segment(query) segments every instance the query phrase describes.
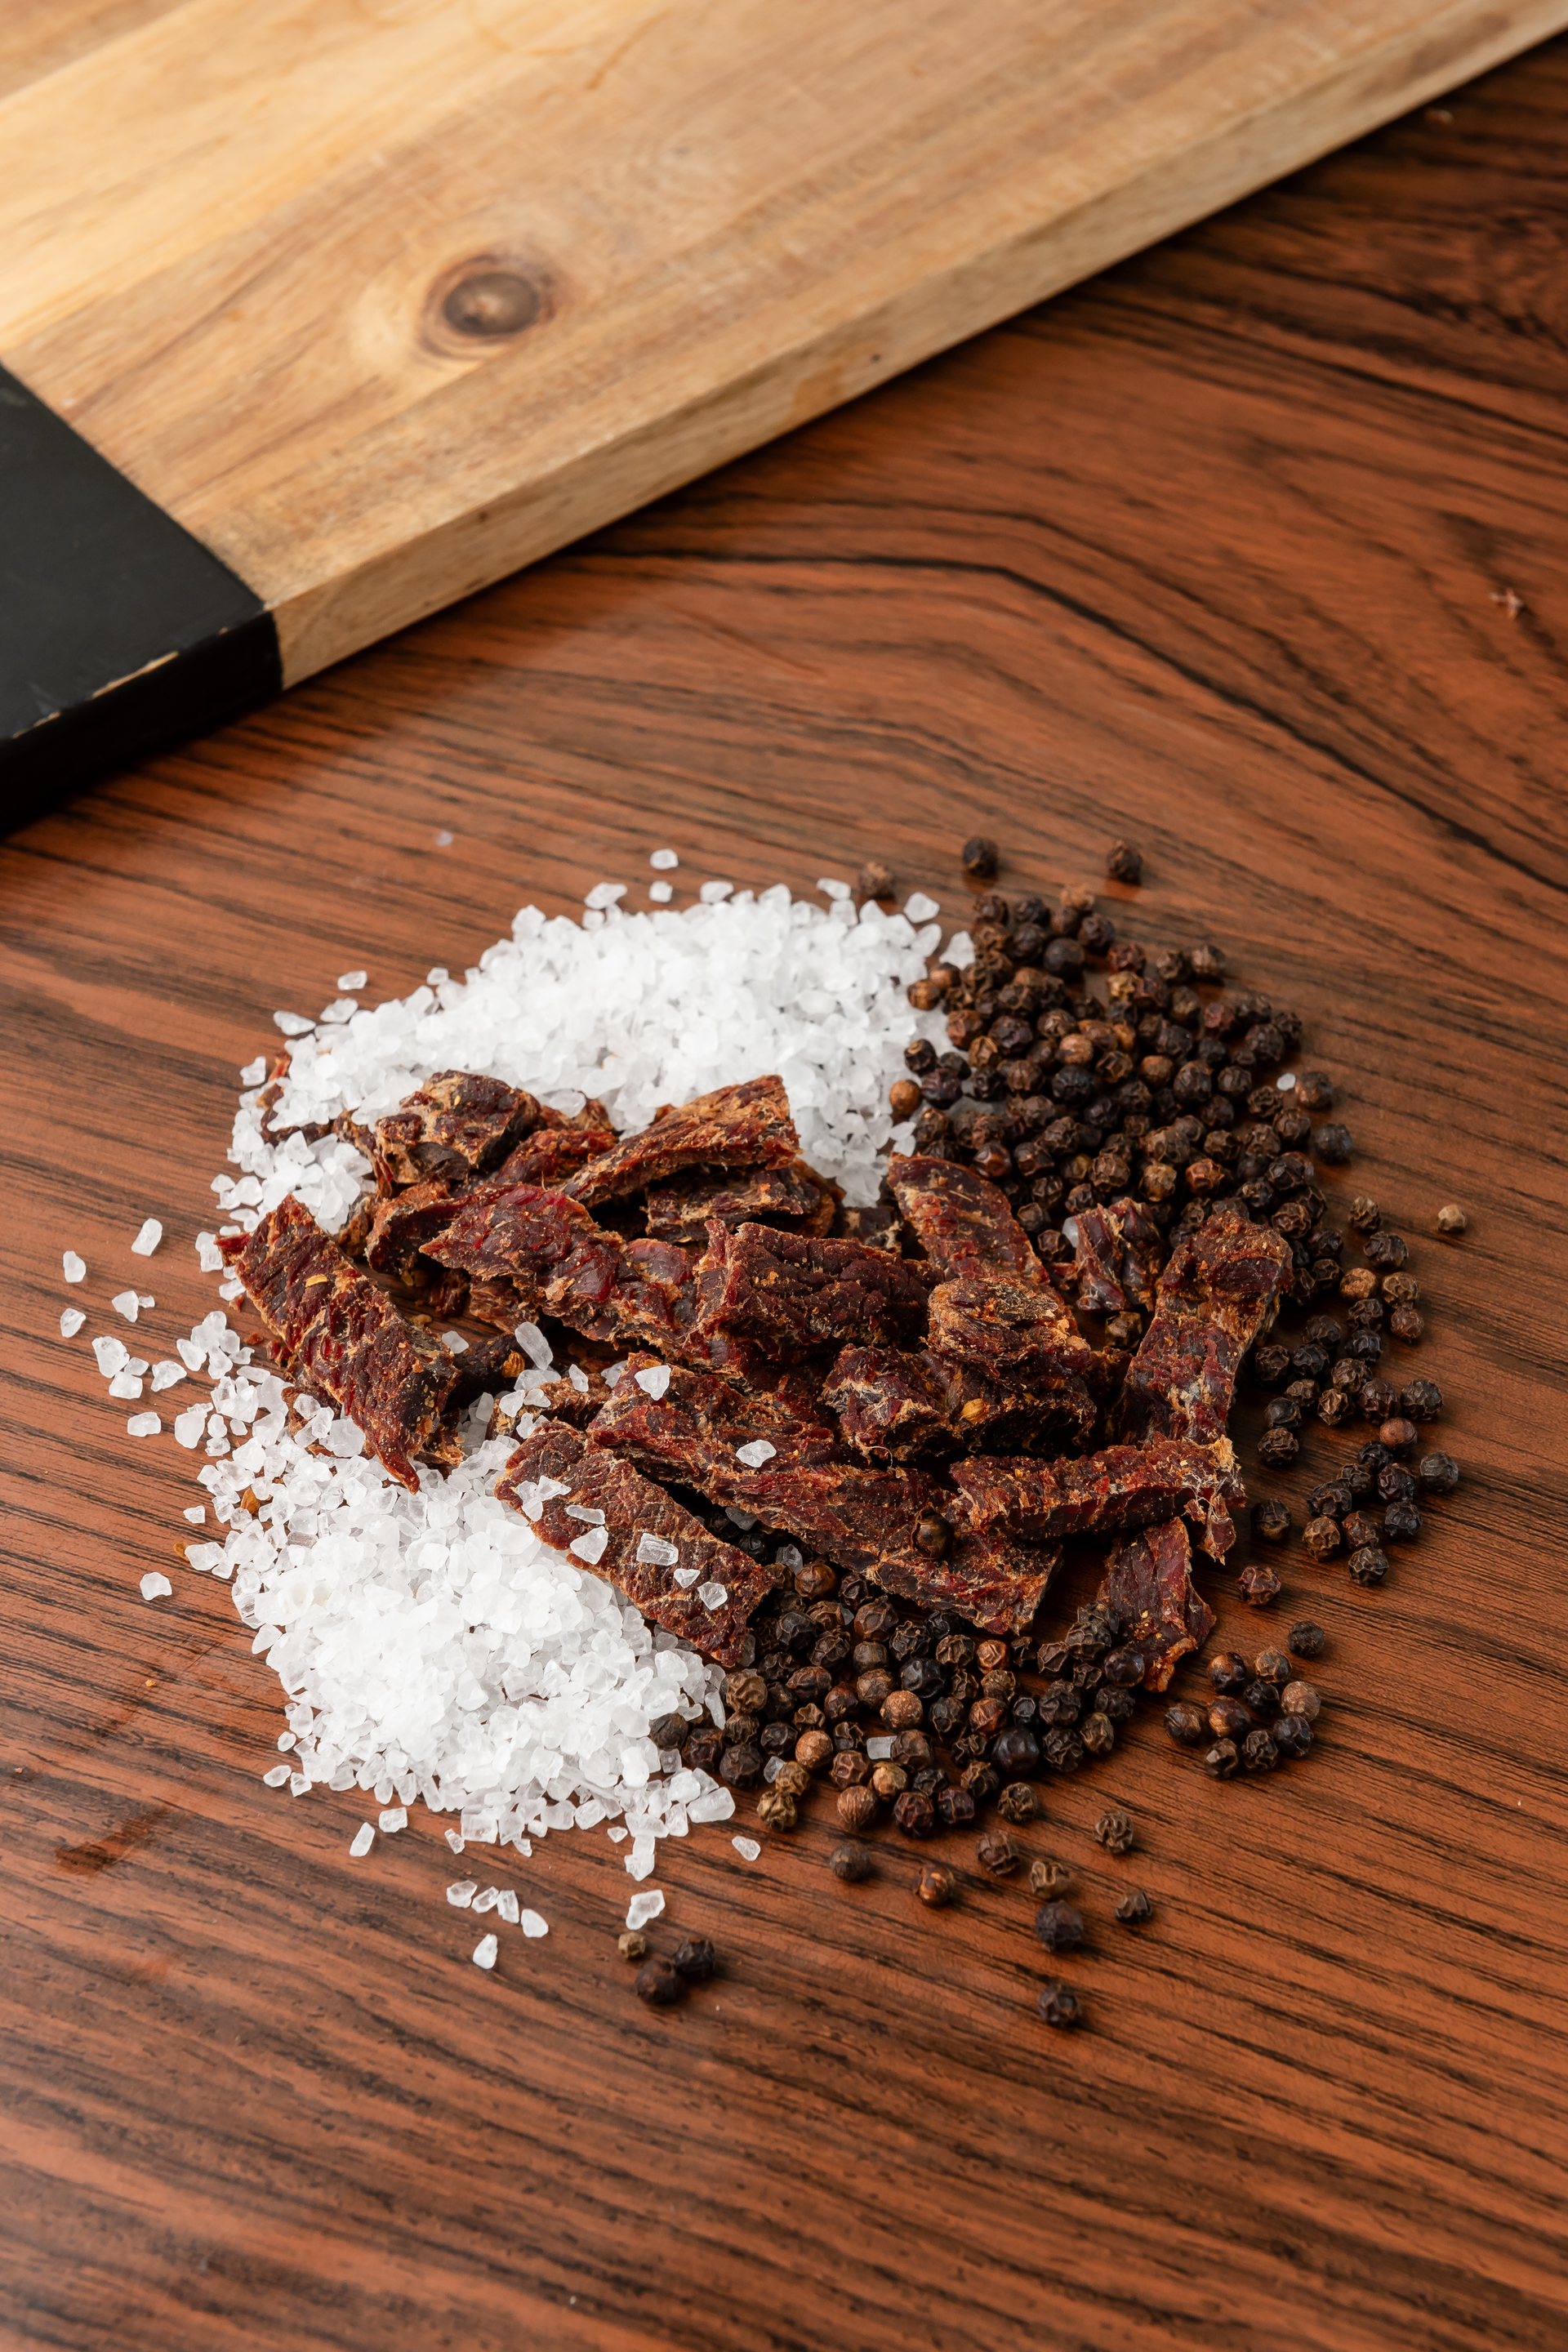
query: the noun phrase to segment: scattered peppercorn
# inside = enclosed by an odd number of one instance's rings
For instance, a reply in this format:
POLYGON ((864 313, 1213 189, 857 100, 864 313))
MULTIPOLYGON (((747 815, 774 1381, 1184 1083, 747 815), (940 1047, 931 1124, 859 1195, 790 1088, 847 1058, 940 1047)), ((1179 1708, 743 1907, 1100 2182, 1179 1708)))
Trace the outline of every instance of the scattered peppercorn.
POLYGON ((1352 1230, 1364 1234, 1370 1234, 1377 1231, 1381 1223, 1381 1212, 1375 1200, 1366 1194, 1352 1197, 1344 1220, 1352 1230))
POLYGON ((1135 1839, 1134 1824, 1130 1814, 1123 1809, 1112 1808, 1100 1817, 1095 1825, 1094 1834, 1098 1842, 1113 1854, 1121 1855, 1131 1850, 1135 1839))
POLYGON ((858 887, 862 896, 872 898, 882 898, 892 895, 895 886, 893 873, 884 862, 874 859, 867 862, 862 867, 858 877, 858 887))
POLYGON ((1280 1580, 1274 1570, 1263 1564, 1252 1564, 1242 1571, 1238 1580, 1239 1597, 1248 1606, 1260 1608, 1269 1606, 1277 1598, 1281 1589, 1280 1580))
POLYGON ((668 1960, 656 1957, 647 1959, 639 1969, 634 1982, 634 1988, 639 1999, 651 2005, 668 2006, 679 2000, 684 1990, 681 1979, 668 1960))
POLYGON ((1128 842, 1118 840, 1107 852, 1106 871, 1109 877, 1129 886, 1136 886, 1141 883, 1142 875, 1142 855, 1128 842))
POLYGON ((967 877, 975 880, 988 881, 997 873, 1000 854, 997 844, 986 836, 973 836, 965 841, 961 853, 963 868, 967 877))
POLYGON ((1068 1866, 1056 1859, 1039 1859, 1031 1864, 1029 1871, 1029 1883, 1032 1893, 1048 1898, 1059 1897, 1072 1883, 1073 1874, 1068 1866))
POLYGON ((1145 1924, 1152 1916, 1153 1906, 1148 1895, 1142 1889, 1131 1889, 1118 1899, 1114 1907, 1114 1916, 1121 1924, 1134 1926, 1145 1924))
POLYGON ((869 1829, 875 1822, 878 1807, 878 1798, 870 1787, 858 1786, 844 1789, 837 1798, 837 1811, 840 1824, 847 1831, 858 1833, 869 1829))
POLYGON ((952 1901, 957 1891, 957 1882, 953 1872, 944 1864, 927 1862, 922 1867, 915 1888, 920 1900, 931 1907, 945 1907, 952 1901))
POLYGON ((1016 1825, 1039 1817, 1041 1809, 1037 1792, 1032 1784, 1026 1781, 1014 1781, 1004 1787, 997 1801, 997 1812, 1003 1820, 1016 1825))
POLYGON ((1036 1935, 1047 1949, 1052 1951, 1074 1948, 1081 1945, 1084 1937, 1084 1925, 1081 1914, 1075 1906, 1059 1900, 1051 1900, 1042 1905, 1037 1912, 1034 1924, 1036 1935))
POLYGON ((889 1105, 895 1119, 901 1122, 913 1117, 922 1101, 920 1085, 912 1078, 905 1077, 895 1081, 889 1090, 889 1105))
POLYGON ((875 1860, 871 1849, 857 1840, 846 1840, 834 1846, 829 1856, 829 1866, 835 1876, 844 1883, 859 1883, 871 1875, 875 1868, 875 1860))
POLYGON ((1273 1645, 1259 1652, 1253 1662, 1256 1675, 1258 1678, 1273 1685, 1282 1687, 1291 1679, 1292 1670, 1289 1659, 1286 1653, 1273 1645))
POLYGON ((628 1930, 622 1933, 617 1939, 617 1949, 624 1959, 633 1962, 639 1962, 647 1957, 649 1949, 648 1939, 639 1932, 628 1930))
POLYGON ((1083 1720, 1079 1736, 1086 1751, 1097 1757, 1110 1753, 1115 1745, 1115 1728, 1109 1716, 1096 1709, 1083 1720))
POLYGON ((1456 1203, 1449 1203, 1438 1209, 1436 1219, 1436 1232, 1446 1237, 1456 1237, 1468 1230, 1468 1218, 1462 1208, 1456 1203))
POLYGON ((689 1981, 705 1981, 712 1978, 717 1969, 717 1961, 713 1945, 708 1937, 687 1938, 678 1946, 672 1957, 671 1964, 678 1974, 689 1981))
POLYGON ((1047 2023, 1057 2028, 1074 2028, 1080 2022, 1081 2005, 1078 1995, 1068 1987, 1058 1982, 1048 1982, 1042 1987, 1037 1999, 1038 2013, 1047 2023))
POLYGON ((1009 1875, 1016 1869, 1019 1858, 1016 1848, 1005 1831, 998 1830, 989 1832, 981 1838, 976 1846, 976 1858, 982 1869, 994 1878, 999 1879, 1009 1875))
POLYGON ((1174 1702, 1167 1708, 1164 1717, 1164 1727, 1169 1737, 1178 1744, 1190 1747, 1202 1744, 1207 1734, 1206 1719, 1202 1710, 1188 1702, 1174 1702))
POLYGON ((1288 1636, 1288 1647, 1294 1655, 1300 1657, 1315 1658, 1322 1654, 1327 1643, 1327 1636, 1323 1628, 1312 1621, 1301 1621, 1292 1626, 1288 1636))
POLYGON ((1417 1466, 1416 1475, 1420 1485, 1429 1492, 1439 1494, 1452 1493, 1461 1480, 1458 1465, 1452 1456, 1443 1452, 1434 1452, 1422 1457, 1417 1466))
POLYGON ((1281 1706, 1286 1715, 1301 1717, 1310 1721, 1315 1721, 1321 1709, 1321 1697, 1314 1685, 1303 1680, 1293 1679, 1286 1685, 1281 1694, 1281 1706))
POLYGON ((1394 1500, 1384 1513, 1382 1532, 1385 1541, 1412 1542, 1417 1539, 1422 1530, 1423 1522, 1420 1514, 1412 1502, 1405 1500, 1394 1500))
POLYGON ((1284 1715, 1270 1727, 1279 1757, 1293 1759, 1300 1759, 1308 1753, 1313 1742, 1311 1726, 1304 1717, 1284 1715))
POLYGON ((1280 1542, 1290 1528, 1291 1516, 1288 1507, 1281 1500, 1266 1499, 1254 1506, 1251 1514, 1251 1527, 1254 1536, 1268 1542, 1280 1542))
POLYGON ((794 1796, 779 1788, 776 1783, 773 1787, 765 1790, 757 1805, 757 1818, 768 1831, 786 1834, 796 1827, 798 1820, 797 1805, 794 1796))
POLYGON ((1303 1531, 1303 1542, 1307 1549, 1320 1561, 1328 1558, 1342 1544, 1342 1529, 1339 1521, 1332 1517, 1323 1516, 1310 1520, 1303 1531))
POLYGON ((1258 1460, 1268 1467, 1277 1469, 1287 1466, 1295 1460, 1300 1451, 1300 1441, 1291 1429, 1275 1426, 1265 1429, 1258 1440, 1257 1449, 1258 1460))
POLYGON ((1238 1756, 1236 1745, 1228 1738, 1217 1741, 1207 1752, 1204 1759, 1205 1769, 1214 1777, 1222 1779, 1233 1776, 1238 1766, 1238 1756))
POLYGON ((1275 1769, 1279 1757, 1279 1750, 1271 1731, 1260 1727, 1248 1734, 1242 1744, 1241 1759, 1244 1769, 1248 1772, 1269 1771, 1275 1769))
POLYGON ((1352 1554, 1348 1562, 1349 1572, 1352 1580, 1363 1585, 1380 1584, 1386 1576, 1389 1563, 1385 1553, 1377 1546, 1362 1547, 1352 1554))
POLYGON ((935 1808, 931 1795, 911 1789, 906 1789, 893 1801, 892 1814, 894 1822, 902 1833, 912 1838, 923 1838, 933 1834, 936 1827, 935 1808))

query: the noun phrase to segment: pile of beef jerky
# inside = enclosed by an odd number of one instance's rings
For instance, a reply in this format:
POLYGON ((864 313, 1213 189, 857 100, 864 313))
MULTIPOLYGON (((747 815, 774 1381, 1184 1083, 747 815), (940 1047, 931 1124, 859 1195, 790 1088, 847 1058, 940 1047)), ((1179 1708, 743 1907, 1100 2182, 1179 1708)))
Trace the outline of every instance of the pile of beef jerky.
POLYGON ((643 1132, 619 1139, 596 1102, 568 1118, 492 1077, 445 1071, 369 1130, 341 1123, 374 1167, 375 1189, 337 1241, 292 1199, 223 1244, 292 1381, 354 1419, 388 1472, 407 1485, 460 1457, 460 1416, 524 1370, 517 1327, 534 1323, 575 1357, 568 1374, 534 1391, 497 1491, 555 1546, 616 1586, 647 1617, 731 1672, 721 1730, 668 1718, 656 1737, 740 1788, 769 1777, 763 1819, 786 1828, 814 1776, 832 1780, 847 1825, 868 1827, 880 1801, 911 1835, 969 1821, 988 1797, 1026 1819, 1031 1779, 1110 1751, 1137 1685, 1160 1692, 1215 1622, 1193 1580, 1193 1548, 1223 1560, 1245 1496, 1226 1431, 1239 1371, 1280 1307, 1341 1286, 1341 1249, 1304 1146, 1333 1164, 1349 1157, 1347 1131, 1310 1122, 1331 1091, 1316 1073, 1281 1092, 1265 1076, 1295 1045, 1300 1024, 1255 995, 1226 996, 1215 949, 1152 958, 1072 891, 1049 916, 1039 900, 977 900, 972 964, 937 968, 910 992, 923 1010, 945 1003, 952 1053, 910 1046, 914 1150, 891 1157, 880 1202, 856 1209, 802 1160, 783 1084, 765 1076, 663 1110, 643 1132), (1100 1594, 1061 1641, 1037 1641, 1036 1616, 1069 1538, 1103 1548, 1100 1594), (428 1326, 461 1318, 499 1334, 453 1355, 428 1326), (867 1757, 866 1717, 881 1717, 876 1770, 867 1757), (1103 1000, 1087 983, 1089 958, 1109 968, 1103 1000))

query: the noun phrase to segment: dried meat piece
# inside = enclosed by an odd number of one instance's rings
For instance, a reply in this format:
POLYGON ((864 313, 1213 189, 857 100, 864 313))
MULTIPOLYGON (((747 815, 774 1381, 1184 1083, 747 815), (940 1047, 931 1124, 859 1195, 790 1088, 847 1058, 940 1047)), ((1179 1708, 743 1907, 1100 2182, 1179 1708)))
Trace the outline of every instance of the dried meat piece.
POLYGON ((416 1456, 450 1465, 460 1458, 460 1446, 445 1420, 458 1376, 454 1359, 434 1338, 406 1321, 390 1299, 352 1264, 299 1202, 290 1195, 247 1235, 223 1236, 219 1244, 300 1386, 329 1401, 360 1427, 372 1449, 395 1479, 417 1491, 416 1456))
POLYGON ((1021 1452, 1087 1440, 1098 1419, 1098 1408, 1081 1382, 1072 1378, 1035 1391, 1021 1383, 989 1379, 975 1369, 930 1348, 914 1351, 882 1349, 846 1349, 836 1361, 821 1393, 821 1402, 837 1416, 845 1437, 857 1452, 875 1459, 909 1460, 928 1454, 947 1456, 956 1450, 1021 1452))
POLYGON ((835 1237, 850 1239, 899 1255, 903 1253, 905 1227, 895 1203, 880 1201, 868 1205, 840 1204, 830 1229, 835 1237))
POLYGON ((548 1107, 542 1109, 540 1124, 517 1145, 495 1171, 494 1181, 506 1183, 523 1182, 553 1189, 590 1161, 613 1150, 618 1139, 604 1105, 590 1097, 579 1111, 569 1117, 548 1107))
POLYGON ((586 1206, 638 1192, 688 1169, 784 1165, 798 1157, 800 1147, 782 1081, 774 1075, 717 1089, 668 1112, 638 1134, 626 1137, 569 1180, 566 1189, 586 1206))
POLYGON ((824 1343, 889 1344, 919 1336, 926 1318, 927 1284, 908 1263, 860 1244, 746 1223, 732 1233, 715 1221, 708 1228, 708 1250, 698 1270, 702 1330, 748 1339, 781 1357, 798 1356, 824 1343))
POLYGON ((973 1168, 932 1156, 893 1156, 889 1162, 887 1181, 902 1216, 928 1258, 946 1280, 1003 1278, 1026 1286, 1045 1283, 1045 1270, 1004 1194, 973 1168))
POLYGON ((364 1244, 365 1261, 374 1269, 410 1286, 422 1287, 435 1278, 437 1267, 423 1257, 426 1244, 441 1236, 454 1222, 466 1194, 435 1179, 391 1193, 373 1196, 371 1219, 364 1244))
POLYGON ((1029 1285, 996 1280, 942 1281, 931 1294, 928 1343, 931 1349, 1010 1388, 1042 1399, 1058 1391, 1083 1396, 1103 1393, 1113 1373, 1111 1360, 1090 1347, 1064 1302, 1047 1283, 1029 1285))
POLYGON ((1224 1436, 1208 1445, 1155 1436, 1140 1445, 1117 1445, 1083 1459, 1047 1464, 1025 1457, 983 1456, 953 1464, 951 1475, 957 1496, 953 1522, 969 1536, 1002 1527, 1038 1541, 1072 1536, 1118 1533, 1183 1513, 1203 1528, 1205 1549, 1221 1558, 1235 1538, 1228 1507, 1247 1501, 1232 1446, 1224 1436))
POLYGON ((495 1488, 500 1499, 527 1514, 542 1539, 623 1592, 645 1616, 724 1666, 739 1665, 748 1654, 746 1622, 763 1596, 782 1579, 782 1570, 756 1560, 712 1536, 692 1515, 632 1465, 557 1421, 550 1421, 518 1445, 495 1488), (603 1514, 604 1547, 597 1559, 571 1551, 575 1543, 593 1552, 593 1525, 569 1514, 568 1506, 603 1514), (726 1597, 714 1606, 700 1599, 700 1591, 716 1582, 726 1597), (700 1572, 688 1587, 675 1583, 676 1570, 700 1572), (668 1560, 639 1559, 639 1549, 657 1549, 668 1560))
POLYGON ((731 1173, 691 1172, 649 1187, 645 1199, 648 1235, 700 1249, 705 1244, 707 1223, 715 1219, 726 1226, 776 1221, 797 1223, 809 1231, 822 1213, 825 1199, 830 1220, 835 1203, 823 1186, 812 1181, 799 1161, 787 1168, 735 1171, 731 1173))
POLYGON ((1293 1261, 1285 1237, 1229 1208, 1214 1213, 1200 1229, 1183 1237, 1159 1279, 1155 1312, 1126 1375, 1118 1418, 1119 1433, 1138 1439, 1152 1433, 1205 1444, 1221 1436, 1227 1423, 1239 1365, 1246 1350, 1272 1321, 1293 1261))
POLYGON ((623 1376, 609 1403, 589 1426, 589 1436, 657 1478, 675 1478, 722 1507, 742 1509, 836 1562, 928 1606, 951 1605, 989 1628, 1018 1628, 1030 1620, 1055 1564, 1056 1551, 998 1530, 952 1544, 945 1558, 934 1559, 914 1540, 922 1521, 951 1507, 954 1496, 935 1479, 916 1470, 870 1468, 845 1462, 832 1431, 813 1421, 789 1397, 752 1395, 709 1375, 675 1369, 662 1396, 643 1393, 632 1374, 623 1376), (773 1445, 773 1454, 759 1465, 742 1463, 737 1449, 760 1438, 773 1445))
POLYGON ((465 1184, 498 1167, 512 1149, 541 1119, 541 1107, 533 1096, 488 1076, 443 1070, 421 1086, 396 1111, 375 1121, 370 1150, 379 1190, 385 1194, 436 1179, 452 1187, 465 1184))
POLYGON ((1184 1521, 1174 1517, 1133 1535, 1111 1550, 1098 1596, 1099 1601, 1118 1611, 1129 1628, 1123 1646, 1140 1651, 1144 1659, 1143 1685, 1153 1692, 1166 1690, 1179 1659, 1202 1646, 1217 1620, 1191 1583, 1191 1546, 1184 1521))
POLYGON ((1075 1267, 1079 1307, 1087 1312, 1122 1314, 1131 1303, 1146 1310, 1154 1305, 1154 1288, 1162 1239, 1143 1206, 1127 1197, 1107 1205, 1093 1205, 1076 1214, 1075 1267))

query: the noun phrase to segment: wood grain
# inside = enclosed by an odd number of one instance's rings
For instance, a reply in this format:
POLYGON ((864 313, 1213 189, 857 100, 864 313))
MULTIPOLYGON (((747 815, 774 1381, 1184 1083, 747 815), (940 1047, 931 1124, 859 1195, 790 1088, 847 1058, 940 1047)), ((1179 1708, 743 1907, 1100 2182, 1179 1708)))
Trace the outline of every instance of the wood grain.
POLYGON ((1564 24, 1568 0, 181 0, 0 100, 0 352, 26 383, 244 579, 276 614, 287 678, 294 680, 844 400, 1324 152, 1564 24), (488 269, 527 282, 539 316, 521 331, 479 341, 447 322, 452 288, 488 269))
MULTIPOLYGON (((0 1653, 7 1663, 0 1873, 0 2338, 101 2352, 759 2346, 796 2352, 1302 2345, 1314 2352, 1545 2352, 1563 2341, 1565 2095, 1561 1654, 1563 989, 1564 277, 1568 45, 1559 44, 313 684, 213 741, 127 776, 1 852, 8 1182, 1 1308, 9 1387, 0 1653), (268 1793, 277 1688, 221 1591, 181 1577, 173 1603, 142 1605, 136 1578, 169 1559, 189 1465, 123 1436, 82 1348, 55 1341, 64 1246, 89 1258, 90 1306, 136 1270, 124 1247, 149 1210, 169 1226, 150 1274, 162 1343, 208 1303, 188 1249, 223 1155, 236 1066, 265 1042, 274 1005, 322 1003, 362 960, 380 993, 470 961, 527 898, 563 909, 668 839, 700 877, 810 887, 875 851, 957 911, 956 843, 979 824, 1003 837, 1015 887, 1095 875, 1113 835, 1144 845, 1147 887, 1106 895, 1148 940, 1221 939, 1247 981, 1300 1008, 1360 1147, 1339 1188, 1367 1186, 1410 1233, 1461 1491, 1374 1593, 1289 1549, 1279 1608, 1253 1617, 1222 1580, 1220 1639, 1258 1641, 1309 1609, 1330 1628, 1321 1748, 1299 1773, 1215 1789, 1147 1722, 1104 1771, 1054 1788, 1027 1843, 1082 1870, 1095 1947, 1072 1967, 1093 2021, 1072 2040, 1037 2024, 1028 1894, 966 1879, 952 1912, 922 1913, 905 1853, 861 1889, 831 1880, 821 1814, 749 1870, 711 1833, 659 1860, 674 1924, 716 1937, 727 1974, 674 2014, 641 2012, 613 1948, 629 1884, 603 1840, 553 1837, 515 1879, 552 1927, 481 1979, 431 1823, 349 1861, 357 1802, 268 1793), (1110 1795, 1136 1811, 1141 1849, 1113 1868, 1088 1832, 1110 1795), (1108 1916, 1124 1875, 1160 1906, 1136 1939, 1108 1916), (1456 1197, 1473 1220, 1459 1246, 1430 1238, 1432 1210, 1456 1197)), ((1277 1489, 1299 1502, 1342 1447, 1322 1433, 1277 1489)))

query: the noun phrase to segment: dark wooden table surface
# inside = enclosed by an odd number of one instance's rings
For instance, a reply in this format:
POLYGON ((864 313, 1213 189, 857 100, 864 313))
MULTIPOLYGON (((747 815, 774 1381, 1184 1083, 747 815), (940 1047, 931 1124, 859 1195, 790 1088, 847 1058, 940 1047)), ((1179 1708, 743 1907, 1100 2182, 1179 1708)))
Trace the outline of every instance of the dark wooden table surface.
MULTIPOLYGON (((0 2341, 150 2352, 549 2347, 1548 2347, 1564 2342, 1563 1130, 1568 186, 1568 47, 1559 44, 306 688, 246 725, 118 780, 3 850, 5 1344, 0 2341), (557 910, 670 839, 705 873, 804 887, 876 852, 958 912, 957 842, 979 824, 1001 836, 1016 887, 1092 877, 1119 833, 1144 846, 1143 937, 1225 941, 1245 982, 1301 1009, 1361 1147, 1352 1172, 1412 1234, 1462 1491, 1374 1592, 1290 1549, 1277 1612, 1251 1616, 1220 1579, 1221 1637, 1272 1635, 1308 1608, 1330 1627, 1321 1741, 1305 1768, 1216 1788, 1146 1719, 1109 1769, 1053 1788, 1026 1843, 1080 1868, 1097 1947, 1075 1969, 1092 2021, 1074 2038, 1037 2022, 1031 1898, 1017 1882, 925 1915, 904 1853, 863 1889, 830 1878, 824 1811, 747 1871, 712 1831, 659 1853, 674 1919, 715 1935, 729 1972, 675 2013, 643 2012, 613 1943, 630 1883, 603 1837, 552 1836, 520 1878, 553 1928, 481 1978, 433 1822, 349 1861, 361 1799, 268 1793, 279 1693, 222 1591, 172 1561, 189 1460, 133 1441, 58 1311, 142 1276, 160 1350, 211 1302, 189 1249, 226 1146, 236 1067, 268 1043, 273 1006, 323 1003, 341 968, 368 961, 378 994, 472 960, 529 898, 557 910), (1088 1828, 1108 1794, 1133 1807, 1157 1920, 1137 1938, 1107 1923, 1114 1876, 1088 1828), (148 1212, 169 1234, 146 1272, 124 1245, 148 1212), (1471 1214, 1461 1245, 1428 1238, 1447 1198, 1471 1214), (62 1290, 65 1246, 94 1266, 83 1295, 62 1290), (173 1601, 141 1601, 147 1567, 174 1570, 173 1601)), ((1276 1488, 1299 1500, 1344 1444, 1321 1433, 1276 1488)))

